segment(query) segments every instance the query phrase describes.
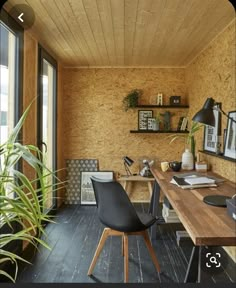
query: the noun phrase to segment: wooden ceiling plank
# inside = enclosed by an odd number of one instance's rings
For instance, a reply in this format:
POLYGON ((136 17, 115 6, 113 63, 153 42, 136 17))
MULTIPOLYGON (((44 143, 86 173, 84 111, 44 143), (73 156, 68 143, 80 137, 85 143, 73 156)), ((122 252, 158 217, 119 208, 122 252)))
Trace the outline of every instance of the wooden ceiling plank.
POLYGON ((188 51, 183 55, 183 60, 179 63, 183 63, 186 65, 197 55, 225 28, 230 21, 230 19, 234 19, 235 15, 235 11, 232 8, 230 2, 229 5, 223 5, 219 0, 214 8, 214 21, 207 16, 210 15, 206 12, 201 18, 201 22, 194 31, 194 33, 190 34, 187 41, 191 41, 192 45, 188 51), (207 29, 203 28, 207 27, 207 29))
MULTIPOLYGON (((56 38, 55 39, 55 44, 54 49, 51 49, 50 45, 48 45, 48 41, 45 41, 46 36, 48 37, 50 32, 49 32, 48 28, 44 25, 42 20, 41 19, 40 15, 38 15, 38 11, 32 6, 30 1, 21 0, 15 1, 17 0, 12 0, 5 3, 8 5, 4 6, 7 8, 7 12, 8 11, 13 7, 16 5, 20 4, 24 4, 32 7, 33 10, 35 10, 35 22, 33 26, 31 27, 29 31, 32 35, 34 37, 46 48, 49 50, 53 50, 49 52, 51 52, 53 51, 55 57, 55 54, 58 58, 59 56, 59 52, 61 48, 60 43, 59 44, 56 38)), ((70 55, 68 54, 63 53, 63 58, 70 57, 70 55)))
POLYGON ((115 66, 116 64, 116 52, 114 34, 113 28, 113 24, 111 10, 111 5, 110 0, 97 0, 97 4, 99 13, 105 41, 107 49, 109 60, 111 66, 115 66))
POLYGON ((151 11, 150 9, 151 14, 150 15, 149 20, 146 26, 146 31, 144 35, 142 47, 142 54, 143 56, 141 60, 142 60, 142 65, 154 65, 155 67, 156 63, 152 61, 154 60, 153 59, 149 59, 149 55, 151 46, 157 30, 159 26, 160 20, 162 16, 163 10, 165 6, 165 1, 161 0, 155 0, 152 2, 151 11))
POLYGON ((138 0, 126 0, 125 3, 125 38, 124 43, 125 41, 124 54, 124 59, 125 65, 132 66, 133 64, 132 60, 133 54, 133 49, 135 33, 135 25, 137 16, 137 12, 138 0))
POLYGON ((56 0, 56 4, 60 10, 63 15, 63 18, 69 29, 72 36, 74 40, 75 46, 73 49, 76 56, 74 60, 74 64, 84 66, 89 66, 92 62, 94 65, 95 61, 92 59, 92 55, 87 44, 87 43, 84 38, 79 25, 74 14, 69 2, 66 3, 64 0, 56 0))
POLYGON ((120 1, 115 0, 111 0, 111 8, 113 23, 113 27, 115 43, 116 51, 116 57, 117 63, 115 63, 119 66, 122 65, 123 67, 124 63, 124 19, 125 9, 124 0, 118 0, 120 1))
POLYGON ((35 24, 29 31, 42 45, 59 58, 63 64, 74 66, 111 66, 131 66, 182 67, 188 65, 235 17, 235 11, 228 0, 206 0, 202 1, 196 0, 56 0, 7 0, 11 5, 26 4, 32 7, 35 12, 36 18, 35 24))
POLYGON ((98 66, 103 64, 102 61, 101 55, 99 50, 90 25, 86 11, 82 0, 69 0, 72 9, 74 14, 77 19, 77 21, 79 24, 82 32, 92 54, 95 61, 95 65, 99 65, 98 66))
POLYGON ((134 63, 137 65, 142 65, 144 56, 142 52, 143 43, 147 25, 152 14, 151 10, 152 4, 152 0, 139 0, 137 10, 137 14, 136 25, 134 41, 133 52, 133 65, 134 63))
MULTIPOLYGON (((195 9, 193 4, 196 3, 194 0, 179 0, 175 2, 176 6, 171 12, 172 13, 175 15, 174 21, 168 25, 168 31, 166 31, 166 35, 169 37, 165 37, 166 41, 162 43, 161 49, 160 49, 159 53, 153 57, 158 61, 162 61, 158 59, 162 59, 165 58, 165 65, 167 66, 174 65, 178 66, 179 59, 177 56, 179 52, 181 45, 185 40, 186 36, 186 30, 183 28, 189 25, 186 25, 186 19, 191 10, 191 16, 193 9, 195 9), (184 31, 184 33, 180 32, 184 31)), ((159 39, 153 38, 157 41, 159 39)), ((182 49, 183 52, 186 49, 182 49)), ((197 15, 197 12, 194 14, 197 15)))
MULTIPOLYGON (((173 30, 177 20, 175 19, 180 19, 181 17, 181 13, 178 17, 177 10, 179 13, 178 8, 182 0, 176 0, 174 1, 165 1, 165 6, 164 6, 162 14, 160 15, 159 24, 158 28, 152 42, 150 50, 148 57, 148 61, 154 63, 160 63, 161 66, 169 66, 169 64, 165 63, 164 58, 163 58, 165 54, 165 49, 169 39, 169 37, 172 31, 173 30)), ((173 42, 171 46, 173 50, 172 53, 176 52, 173 42)), ((181 8, 184 10, 184 7, 181 8)), ((174 62, 173 65, 175 65, 174 62)))
POLYGON ((101 21, 100 16, 98 9, 97 1, 91 0, 86 0, 88 1, 84 1, 84 5, 88 19, 94 38, 97 44, 97 46, 101 56, 103 65, 107 65, 106 66, 110 64, 109 60, 109 56, 107 50, 105 39, 104 35, 101 21))
POLYGON ((48 1, 49 0, 40 0, 41 3, 45 10, 49 12, 49 11, 53 11, 54 12, 49 14, 56 27, 55 31, 58 31, 61 39, 63 39, 67 46, 67 47, 63 49, 68 49, 74 59, 76 56, 75 49, 77 45, 69 28, 67 24, 67 21, 64 20, 63 12, 59 10, 59 9, 56 4, 56 1, 52 0, 48 1))
POLYGON ((36 19, 35 23, 33 27, 36 27, 37 35, 39 42, 46 43, 52 50, 56 51, 57 56, 62 60, 62 63, 65 59, 69 60, 72 60, 72 57, 68 50, 65 50, 64 47, 69 47, 66 41, 62 39, 61 40, 61 35, 59 34, 56 26, 52 20, 51 19, 48 13, 44 8, 39 1, 29 0, 23 2, 27 5, 31 6, 34 11, 35 11, 36 19))

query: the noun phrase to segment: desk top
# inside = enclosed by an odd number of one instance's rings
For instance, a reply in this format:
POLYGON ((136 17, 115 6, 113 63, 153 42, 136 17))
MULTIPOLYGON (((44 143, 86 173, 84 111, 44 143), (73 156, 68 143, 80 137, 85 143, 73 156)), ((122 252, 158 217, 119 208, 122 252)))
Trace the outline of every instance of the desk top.
MULTIPOLYGON (((227 214, 227 210, 226 208, 211 206, 203 202, 204 195, 224 195, 232 197, 235 193, 236 184, 225 179, 225 182, 219 183, 217 187, 192 189, 185 190, 175 185, 170 183, 170 181, 174 175, 185 172, 163 172, 161 170, 152 168, 151 170, 162 191, 168 199, 195 245, 199 246, 203 245, 216 246, 236 246, 236 222, 227 214)), ((212 172, 200 173, 202 174, 214 176, 218 178, 224 178, 212 172)), ((188 172, 192 171, 185 171, 188 172)))
POLYGON ((116 180, 119 181, 137 181, 146 182, 153 181, 156 179, 152 177, 144 177, 140 175, 134 175, 128 176, 124 175, 126 176, 121 176, 116 180))

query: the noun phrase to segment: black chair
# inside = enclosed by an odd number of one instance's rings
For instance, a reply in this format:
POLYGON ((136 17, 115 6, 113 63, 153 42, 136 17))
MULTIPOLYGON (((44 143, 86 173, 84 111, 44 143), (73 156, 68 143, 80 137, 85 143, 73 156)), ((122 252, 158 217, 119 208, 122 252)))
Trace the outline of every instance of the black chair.
POLYGON ((147 229, 156 222, 156 218, 155 218, 149 214, 137 212, 133 206, 126 192, 123 188, 121 184, 115 181, 99 179, 95 177, 91 177, 93 187, 98 210, 98 215, 100 220, 106 227, 103 232, 98 245, 92 261, 88 271, 88 275, 91 275, 95 266, 97 260, 108 236, 122 236, 122 253, 124 257, 124 282, 128 282, 128 235, 141 235, 143 236, 148 250, 151 256, 153 262, 158 272, 160 272, 160 267, 148 235, 147 229))

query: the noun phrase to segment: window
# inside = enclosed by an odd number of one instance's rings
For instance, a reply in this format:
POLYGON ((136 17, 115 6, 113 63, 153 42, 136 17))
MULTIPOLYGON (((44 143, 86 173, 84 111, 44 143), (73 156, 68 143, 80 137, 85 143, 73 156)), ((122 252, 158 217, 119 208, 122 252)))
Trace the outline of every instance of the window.
MULTIPOLYGON (((22 68, 23 67, 22 62, 23 33, 22 28, 3 10, 1 10, 0 19, 0 144, 3 144, 8 138, 8 137, 19 118, 21 111, 20 107, 22 94, 22 77, 23 73, 22 68)), ((3 157, 0 158, 2 168, 3 157)))
POLYGON ((14 108, 15 106, 15 93, 14 89, 15 85, 15 56, 16 40, 16 36, 1 24, 0 23, 1 43, 0 72, 0 93, 1 91, 0 100, 0 143, 3 144, 7 139, 10 133, 14 126, 15 118, 14 108))

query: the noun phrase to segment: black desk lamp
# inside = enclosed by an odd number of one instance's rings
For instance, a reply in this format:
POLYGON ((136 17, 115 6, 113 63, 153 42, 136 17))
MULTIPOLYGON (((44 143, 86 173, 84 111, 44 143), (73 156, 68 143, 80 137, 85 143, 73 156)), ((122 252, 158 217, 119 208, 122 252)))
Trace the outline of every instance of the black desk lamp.
MULTIPOLYGON (((201 110, 200 110, 196 113, 192 119, 192 121, 197 122, 203 123, 203 124, 215 127, 215 118, 213 110, 217 109, 220 112, 224 115, 229 119, 236 123, 234 119, 230 117, 218 106, 213 98, 207 98, 201 110)), ((221 207, 226 207, 226 199, 231 199, 230 197, 222 195, 208 195, 210 196, 205 196, 203 199, 204 202, 210 205, 221 207)))
POLYGON ((232 119, 234 118, 228 116, 219 106, 220 105, 215 105, 218 103, 212 98, 207 98, 202 108, 196 113, 192 119, 192 121, 197 122, 203 123, 203 124, 215 127, 215 119, 213 110, 217 110, 227 117, 227 118, 236 123, 235 119, 232 119))
POLYGON ((124 158, 123 156, 125 171, 126 169, 127 176, 132 176, 132 174, 129 168, 134 162, 134 161, 127 156, 125 156, 124 158))

